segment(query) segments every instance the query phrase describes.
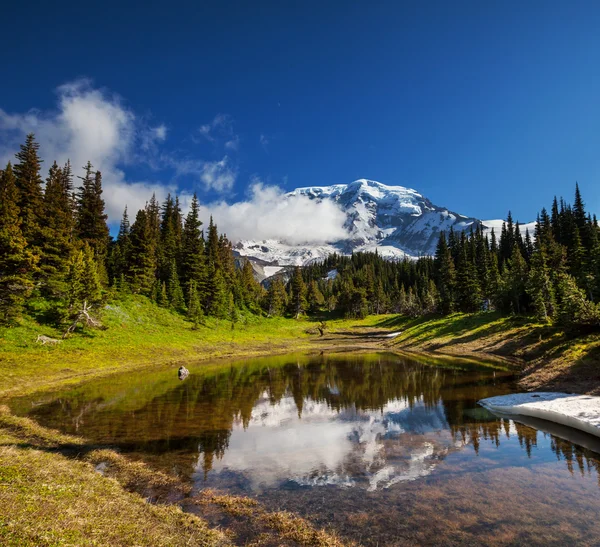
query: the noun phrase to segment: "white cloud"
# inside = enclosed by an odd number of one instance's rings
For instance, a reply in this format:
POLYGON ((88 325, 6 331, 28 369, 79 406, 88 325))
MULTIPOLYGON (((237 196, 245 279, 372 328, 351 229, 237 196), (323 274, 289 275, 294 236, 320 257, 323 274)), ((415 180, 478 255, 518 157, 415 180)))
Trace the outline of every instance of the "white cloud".
POLYGON ((198 129, 198 133, 209 142, 224 146, 227 150, 237 151, 239 147, 240 139, 238 135, 234 131, 234 123, 232 117, 227 114, 217 114, 210 123, 201 125, 198 129))
POLYGON ((240 139, 238 135, 235 135, 232 139, 228 140, 225 144, 225 148, 231 150, 236 151, 239 149, 240 139))
POLYGON ((136 150, 165 139, 167 131, 163 125, 153 128, 142 128, 133 112, 124 105, 119 97, 104 90, 94 88, 88 79, 80 79, 61 86, 57 89, 58 101, 57 110, 49 112, 32 110, 24 114, 10 114, 0 109, 0 161, 14 160, 14 154, 27 133, 34 132, 40 145, 40 152, 44 161, 44 167, 48 168, 55 159, 61 164, 70 158, 75 174, 80 174, 80 168, 90 160, 96 169, 102 171, 106 207, 110 222, 118 221, 125 206, 133 213, 143 206, 152 194, 156 192, 158 199, 163 199, 169 191, 173 192, 175 187, 143 181, 128 181, 120 166, 137 160, 136 150))
POLYGON ((237 177, 237 169, 232 163, 229 157, 225 156, 220 161, 206 161, 194 159, 189 159, 181 160, 166 156, 163 156, 163 161, 175 169, 177 175, 191 175, 198 179, 204 186, 208 190, 212 189, 222 193, 227 193, 232 189, 237 177))
POLYGON ((266 150, 269 143, 269 139, 263 134, 261 134, 259 138, 259 141, 262 147, 266 150))
POLYGON ((202 215, 206 218, 212 214, 221 231, 225 232, 232 241, 255 239, 278 239, 291 244, 309 243, 313 244, 335 241, 346 237, 348 232, 342 227, 347 217, 336 204, 330 201, 317 202, 304 195, 288 196, 277 186, 266 186, 255 179, 250 189, 250 196, 248 200, 230 204, 223 202, 210 204, 202 207, 202 215))

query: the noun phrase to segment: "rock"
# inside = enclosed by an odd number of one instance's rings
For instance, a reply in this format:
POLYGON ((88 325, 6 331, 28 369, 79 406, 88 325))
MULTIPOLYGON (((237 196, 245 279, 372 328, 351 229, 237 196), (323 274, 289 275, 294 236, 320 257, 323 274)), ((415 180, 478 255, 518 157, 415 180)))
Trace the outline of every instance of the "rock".
POLYGON ((179 380, 185 380, 189 375, 189 370, 187 369, 183 366, 181 366, 178 371, 178 376, 179 380))

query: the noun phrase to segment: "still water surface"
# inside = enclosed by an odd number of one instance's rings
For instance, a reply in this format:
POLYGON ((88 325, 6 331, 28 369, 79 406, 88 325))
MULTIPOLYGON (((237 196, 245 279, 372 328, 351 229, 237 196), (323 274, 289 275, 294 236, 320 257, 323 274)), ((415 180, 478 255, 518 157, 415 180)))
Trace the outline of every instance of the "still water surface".
POLYGON ((600 544, 599 440, 539 421, 520 422, 494 415, 477 405, 479 399, 516 391, 512 372, 458 360, 436 363, 431 359, 385 354, 328 354, 315 356, 294 355, 191 368, 191 377, 180 383, 175 369, 165 367, 98 380, 69 390, 13 401, 13 410, 54 428, 86 437, 94 444, 114 447, 161 470, 177 474, 199 491, 207 487, 255 497, 268 507, 296 511, 318 525, 333 528, 344 537, 370 545, 439 544, 600 544))

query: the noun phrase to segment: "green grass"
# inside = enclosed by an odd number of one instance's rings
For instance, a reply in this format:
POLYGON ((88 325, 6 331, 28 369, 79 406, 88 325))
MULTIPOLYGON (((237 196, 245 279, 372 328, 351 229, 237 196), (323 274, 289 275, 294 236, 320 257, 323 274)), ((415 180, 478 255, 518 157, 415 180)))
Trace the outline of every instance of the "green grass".
POLYGON ((238 355, 250 355, 281 351, 293 345, 299 347, 307 345, 311 336, 305 332, 313 324, 306 320, 297 321, 283 318, 267 318, 245 313, 232 330, 230 321, 220 321, 210 318, 196 330, 181 317, 155 305, 145 298, 132 296, 122 300, 110 302, 102 312, 102 321, 107 330, 87 330, 75 334, 55 346, 43 346, 34 341, 40 333, 53 338, 61 338, 61 332, 25 317, 18 327, 0 329, 0 395, 27 392, 41 387, 79 381, 85 376, 89 377, 160 362, 176 363, 193 360, 238 355))

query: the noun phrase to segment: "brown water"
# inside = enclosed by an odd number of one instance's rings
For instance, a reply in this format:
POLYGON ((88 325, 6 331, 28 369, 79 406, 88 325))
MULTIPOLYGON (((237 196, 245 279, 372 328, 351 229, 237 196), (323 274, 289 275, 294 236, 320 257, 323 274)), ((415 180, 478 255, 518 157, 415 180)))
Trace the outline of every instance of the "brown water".
POLYGON ((293 355, 209 366, 189 367, 192 375, 180 383, 174 367, 161 367, 145 372, 115 376, 63 391, 14 401, 12 409, 45 425, 88 438, 95 444, 110 446, 192 483, 195 492, 208 487, 255 497, 269 508, 292 510, 355 541, 370 545, 443 544, 600 544, 599 440, 543 421, 519 422, 495 416, 476 404, 479 399, 516 391, 512 372, 460 361, 439 363, 390 354, 335 354, 315 356, 293 355))

